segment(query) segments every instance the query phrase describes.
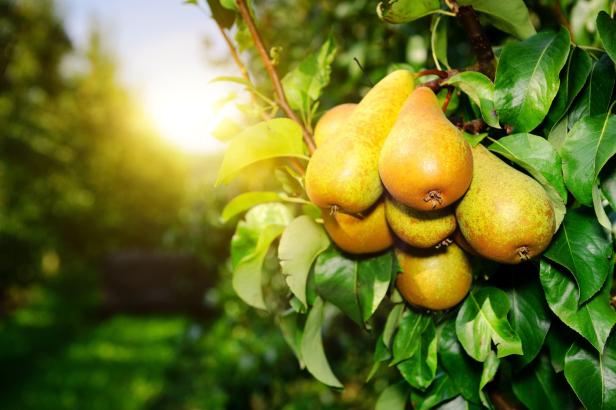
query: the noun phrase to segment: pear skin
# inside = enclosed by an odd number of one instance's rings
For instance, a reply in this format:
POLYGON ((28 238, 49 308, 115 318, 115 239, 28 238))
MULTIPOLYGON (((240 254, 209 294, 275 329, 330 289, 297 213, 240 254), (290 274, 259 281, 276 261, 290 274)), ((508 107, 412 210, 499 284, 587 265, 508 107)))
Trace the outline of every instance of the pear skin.
POLYGON ((471 255, 475 256, 479 256, 477 252, 472 249, 472 248, 468 242, 464 237, 458 228, 453 233, 452 237, 453 241, 468 254, 471 255))
POLYGON ((385 205, 381 201, 368 215, 362 218, 339 212, 332 215, 328 210, 323 210, 322 213, 325 228, 333 242, 340 248, 348 253, 357 254, 362 254, 380 252, 392 246, 393 242, 392 236, 385 219, 385 205))
POLYGON ((424 212, 415 210, 404 205, 394 199, 386 197, 385 202, 385 214, 389 225, 392 230, 398 237, 411 246, 418 248, 428 248, 433 247, 441 243, 449 237, 454 231, 456 227, 456 222, 453 208, 440 209, 430 212, 424 212))
POLYGON ((406 250, 396 249, 396 253, 402 272, 396 277, 396 287, 402 295, 410 304, 433 310, 443 310, 453 307, 462 301, 470 289, 472 282, 472 269, 468 258, 459 246, 453 243, 448 246, 437 249, 410 249, 406 250))
POLYGON ((422 211, 427 211, 443 208, 458 200, 467 190, 471 182, 473 170, 471 148, 458 129, 447 119, 438 103, 436 96, 429 88, 419 87, 407 99, 381 151, 379 163, 379 172, 385 188, 393 197, 407 206, 422 211))
POLYGON ((474 164, 473 180, 468 191, 456 208, 456 216, 461 233, 472 248, 483 257, 502 263, 513 264, 522 262, 538 255, 549 245, 555 229, 555 219, 554 212, 546 192, 538 182, 508 165, 480 144, 473 148, 474 164))
POLYGON ((353 103, 346 103, 335 106, 323 114, 317 123, 314 130, 314 139, 317 147, 322 145, 325 141, 336 138, 341 135, 341 131, 345 124, 357 105, 353 103))
POLYGON ((381 197, 383 190, 378 171, 379 154, 384 141, 392 127, 404 102, 414 87, 414 76, 406 70, 397 70, 388 75, 376 84, 359 103, 340 132, 340 136, 326 141, 316 149, 308 164, 305 177, 306 191, 311 201, 322 208, 340 209, 347 213, 357 214, 370 208, 381 197))

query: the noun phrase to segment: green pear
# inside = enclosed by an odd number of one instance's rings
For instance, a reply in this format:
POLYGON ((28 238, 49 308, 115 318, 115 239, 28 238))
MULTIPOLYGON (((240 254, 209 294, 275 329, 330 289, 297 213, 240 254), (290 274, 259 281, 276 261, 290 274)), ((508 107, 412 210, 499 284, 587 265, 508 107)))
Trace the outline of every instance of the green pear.
POLYGON ((406 70, 397 70, 388 75, 373 87, 355 108, 340 131, 340 137, 327 139, 316 150, 310 160, 306 171, 305 180, 306 191, 311 201, 322 208, 338 210, 354 214, 367 210, 379 199, 383 191, 378 171, 378 158, 383 143, 395 121, 404 102, 414 87, 414 76, 406 70))
POLYGON ((456 227, 456 221, 453 208, 446 208, 430 212, 418 211, 406 206, 392 198, 386 197, 385 202, 385 214, 389 226, 396 235, 405 242, 410 245, 417 248, 429 248, 442 243, 453 233, 456 227))
POLYGON ((547 248, 555 231, 555 219, 554 212, 547 194, 541 185, 532 178, 508 165, 481 145, 477 145, 472 151, 474 163, 473 178, 470 188, 456 208, 456 216, 461 233, 473 250, 484 257, 501 263, 516 264, 536 256, 547 248))

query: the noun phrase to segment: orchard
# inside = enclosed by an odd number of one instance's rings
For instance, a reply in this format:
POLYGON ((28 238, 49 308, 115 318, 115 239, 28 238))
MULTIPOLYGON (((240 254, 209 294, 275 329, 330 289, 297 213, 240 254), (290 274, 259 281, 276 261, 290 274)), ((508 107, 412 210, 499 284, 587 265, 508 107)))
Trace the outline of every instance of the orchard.
MULTIPOLYGON (((367 9, 365 25, 386 27, 384 32, 409 33, 407 61, 387 60, 370 76, 360 54, 339 48, 332 33, 317 48, 308 38, 302 60, 289 65, 285 48, 266 42, 261 34, 260 2, 219 0, 185 2, 209 7, 243 76, 216 78, 243 85, 250 101, 237 104, 245 118, 241 124, 222 121, 216 135, 228 143, 216 183, 225 184, 262 166, 272 171, 266 188, 237 195, 223 210, 222 220, 239 220, 230 245, 234 290, 245 303, 268 314, 281 331, 302 368, 333 389, 345 389, 345 383, 331 367, 325 337, 334 339, 347 329, 330 326, 333 317, 345 317, 372 345, 372 367, 365 369, 365 384, 385 369, 396 369, 397 378, 379 393, 376 409, 444 408, 616 409, 616 316, 613 287, 616 204, 616 120, 613 114, 616 50, 615 3, 606 1, 396 0, 358 3, 367 9), (349 71, 358 69, 366 85, 356 100, 330 98, 344 95, 330 79, 337 57, 345 55, 349 71), (424 63, 411 62, 417 53, 427 55, 424 63)), ((378 46, 384 56, 400 55, 385 35, 378 46)), ((270 32, 293 10, 291 6, 268 21, 270 32)))

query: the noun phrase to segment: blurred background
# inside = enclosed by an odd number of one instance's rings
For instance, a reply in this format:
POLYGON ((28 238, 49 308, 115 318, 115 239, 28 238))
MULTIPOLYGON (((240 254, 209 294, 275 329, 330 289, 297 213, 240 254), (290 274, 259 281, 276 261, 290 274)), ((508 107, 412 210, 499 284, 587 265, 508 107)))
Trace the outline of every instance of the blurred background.
MULTIPOLYGON (((363 382, 370 368, 374 337, 343 320, 331 328, 349 325, 347 330, 325 340, 333 369, 347 385, 342 394, 319 384, 299 366, 272 317, 245 306, 231 291, 227 246, 235 223, 222 224, 218 219, 224 203, 242 191, 271 185, 271 168, 261 167, 228 186, 213 187, 224 144, 215 139, 224 135, 221 119, 239 127, 252 121, 247 97, 230 83, 209 82, 219 75, 239 75, 205 0, 198 7, 173 0, 0 0, 0 409, 261 409, 372 408, 376 396, 388 383, 386 371, 369 384, 363 382)), ((402 65, 415 69, 430 66, 428 29, 429 19, 394 27, 380 23, 375 13, 376 1, 256 0, 257 20, 267 45, 282 49, 278 70, 284 74, 333 34, 338 48, 330 86, 325 91, 319 112, 340 102, 354 102, 393 66, 402 65)), ((265 74, 244 32, 233 29, 228 34, 240 44, 241 55, 261 92, 270 92, 265 74)), ((449 63, 456 68, 471 64, 470 51, 458 26, 449 24, 449 63)), ((498 45, 499 32, 489 32, 498 45)))

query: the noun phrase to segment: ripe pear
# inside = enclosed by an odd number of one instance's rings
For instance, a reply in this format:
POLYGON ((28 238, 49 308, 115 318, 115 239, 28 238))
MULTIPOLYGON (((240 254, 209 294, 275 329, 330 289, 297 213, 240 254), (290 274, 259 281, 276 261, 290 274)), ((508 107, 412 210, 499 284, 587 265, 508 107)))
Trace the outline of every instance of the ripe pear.
POLYGON ((353 103, 346 103, 335 106, 323 114, 317 123, 314 130, 314 139, 317 147, 322 145, 325 141, 336 138, 341 135, 341 131, 345 124, 357 105, 353 103))
POLYGON ((474 163, 473 180, 468 191, 456 207, 456 216, 461 233, 475 251, 484 257, 501 263, 516 264, 538 255, 549 245, 555 229, 555 219, 554 212, 546 192, 538 182, 508 165, 481 145, 477 145, 473 150, 474 163))
POLYGON ((429 88, 419 87, 407 99, 381 151, 379 163, 379 173, 387 191, 400 202, 416 210, 427 211, 446 207, 460 198, 469 187, 472 177, 472 160, 471 148, 457 128, 444 115, 435 95, 429 88))
POLYGON ((404 250, 396 249, 396 253, 402 272, 396 277, 396 287, 407 301, 414 305, 433 310, 441 310, 450 308, 462 301, 469 291, 472 281, 472 269, 468 258, 459 246, 453 243, 448 246, 437 249, 412 249, 404 250))
POLYGON ((456 222, 453 208, 440 209, 432 212, 418 211, 408 207, 393 199, 386 197, 385 202, 385 214, 389 225, 392 230, 398 237, 411 246, 418 248, 429 248, 438 245, 448 238, 454 231, 456 227, 456 222))
POLYGON ((340 248, 348 253, 357 254, 373 253, 382 251, 392 246, 393 242, 392 236, 385 219, 385 207, 383 202, 379 202, 374 209, 363 218, 339 212, 333 214, 328 210, 323 210, 322 213, 325 228, 333 242, 340 248))
POLYGON ((404 102, 414 87, 414 76, 406 70, 397 70, 388 75, 376 84, 359 103, 340 131, 340 136, 326 141, 316 149, 310 160, 306 171, 305 180, 306 191, 311 201, 322 208, 340 209, 348 213, 357 214, 371 207, 381 197, 383 190, 378 172, 378 158, 383 143, 395 121, 404 102))
POLYGON ((454 232, 452 236, 453 241, 468 254, 471 255, 475 256, 479 256, 476 251, 474 251, 468 242, 464 237, 460 231, 458 227, 454 232))

